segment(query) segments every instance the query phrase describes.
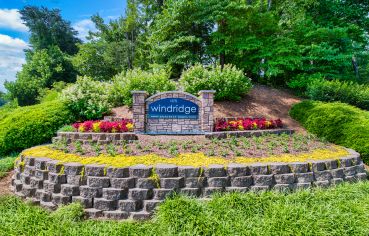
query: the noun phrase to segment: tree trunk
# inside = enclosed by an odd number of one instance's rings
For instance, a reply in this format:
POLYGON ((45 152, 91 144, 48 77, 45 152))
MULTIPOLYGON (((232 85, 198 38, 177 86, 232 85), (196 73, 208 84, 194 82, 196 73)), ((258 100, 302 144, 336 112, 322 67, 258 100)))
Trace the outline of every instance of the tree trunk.
POLYGON ((356 59, 353 55, 352 59, 352 63, 356 78, 358 79, 356 80, 360 80, 360 77, 358 64, 356 59))
POLYGON ((268 0, 268 6, 267 10, 270 11, 272 4, 272 0, 268 0))

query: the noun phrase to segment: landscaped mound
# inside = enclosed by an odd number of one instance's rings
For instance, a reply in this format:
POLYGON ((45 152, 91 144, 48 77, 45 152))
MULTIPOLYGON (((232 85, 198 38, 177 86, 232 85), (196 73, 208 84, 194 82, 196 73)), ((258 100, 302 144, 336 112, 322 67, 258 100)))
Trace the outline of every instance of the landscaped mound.
POLYGON ((112 143, 107 145, 101 145, 97 143, 88 143, 84 144, 78 141, 68 144, 67 142, 57 141, 51 146, 44 146, 34 148, 24 151, 24 155, 38 157, 48 157, 67 162, 81 162, 85 164, 90 163, 110 164, 114 166, 127 166, 137 164, 149 164, 162 163, 182 165, 191 165, 200 166, 210 164, 245 163, 262 162, 286 162, 314 160, 341 157, 347 155, 347 151, 343 148, 319 141, 311 135, 305 135, 299 134, 289 135, 284 134, 280 135, 265 135, 258 137, 253 137, 249 138, 243 137, 238 138, 234 137, 225 139, 209 139, 197 137, 186 137, 168 140, 163 137, 154 139, 150 138, 129 142, 125 142, 121 145, 116 145, 112 143))

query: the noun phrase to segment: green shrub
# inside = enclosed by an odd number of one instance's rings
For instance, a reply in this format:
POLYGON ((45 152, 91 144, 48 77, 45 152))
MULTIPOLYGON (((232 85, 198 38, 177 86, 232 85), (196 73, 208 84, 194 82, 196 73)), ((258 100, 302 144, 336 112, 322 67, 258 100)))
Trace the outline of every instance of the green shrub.
POLYGON ((57 101, 48 102, 32 106, 22 107, 15 109, 4 118, 5 119, 0 120, 0 155, 14 151, 20 150, 44 143, 49 142, 59 128, 66 124, 73 122, 74 118, 72 114, 65 105, 65 104, 57 100, 57 101))
POLYGON ((344 82, 336 80, 332 81, 322 80, 315 80, 308 85, 307 92, 308 95, 311 99, 320 101, 331 102, 338 101, 356 106, 363 109, 369 110, 369 85, 362 85, 352 82, 344 82))
POLYGON ((65 102, 70 110, 79 118, 84 120, 88 119, 97 119, 102 118, 106 114, 110 112, 112 105, 109 99, 109 95, 111 88, 111 84, 104 82, 95 81, 88 77, 79 77, 76 83, 70 86, 62 91, 61 99, 65 102))
POLYGON ((82 220, 84 216, 83 206, 79 203, 77 202, 58 208, 54 213, 53 211, 52 215, 56 220, 63 222, 68 221, 74 222, 77 222, 82 220))
POLYGON ((7 175, 7 174, 14 166, 14 162, 17 156, 18 155, 14 154, 12 155, 7 157, 1 158, 0 156, 0 178, 1 178, 7 175))
POLYGON ((293 118, 300 122, 307 130, 333 143, 354 149, 360 153, 365 163, 369 164, 369 112, 360 109, 346 104, 336 102, 334 103, 328 103, 309 101, 305 101, 292 107, 290 114, 293 118))
POLYGON ((242 96, 247 94, 252 87, 251 80, 244 75, 242 71, 237 69, 234 65, 224 65, 223 71, 219 65, 214 68, 205 69, 202 65, 198 64, 181 73, 180 83, 183 87, 185 91, 197 96, 198 92, 201 90, 215 90, 215 100, 232 100, 236 101, 240 100, 242 96))
POLYGON ((155 69, 151 72, 138 69, 134 70, 130 70, 124 73, 124 72, 114 77, 113 82, 113 87, 111 93, 112 102, 115 106, 124 105, 122 104, 131 106, 133 101, 131 91, 136 90, 143 90, 149 93, 150 96, 158 92, 175 90, 176 88, 175 83, 169 80, 170 75, 167 70, 161 69, 155 69))

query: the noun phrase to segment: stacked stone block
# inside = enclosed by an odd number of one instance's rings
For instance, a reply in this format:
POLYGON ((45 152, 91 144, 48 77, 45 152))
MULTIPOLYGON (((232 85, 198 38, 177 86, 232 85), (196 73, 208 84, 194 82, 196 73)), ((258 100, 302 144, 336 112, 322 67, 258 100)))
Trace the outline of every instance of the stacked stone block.
POLYGON ((258 163, 247 165, 240 164, 218 165, 211 165, 204 167, 181 166, 162 164, 151 166, 139 165, 122 168, 117 168, 100 165, 84 165, 77 163, 66 163, 62 165, 57 161, 46 158, 23 157, 17 161, 12 182, 12 188, 16 195, 27 199, 48 209, 53 210, 60 206, 74 202, 80 202, 85 209, 86 216, 93 218, 125 219, 129 218, 139 220, 149 218, 158 205, 169 196, 175 193, 196 197, 207 198, 218 192, 231 192, 236 191, 240 192, 273 190, 280 191, 289 191, 314 187, 327 187, 347 181, 352 182, 367 179, 367 175, 359 154, 350 150, 351 155, 335 160, 328 160, 288 163, 272 163, 262 164, 258 163))
POLYGON ((115 143, 116 144, 121 144, 128 141, 136 140, 138 139, 137 135, 131 132, 121 133, 95 133, 91 132, 87 133, 75 132, 58 132, 56 137, 53 138, 53 142, 62 141, 66 142, 67 144, 78 141, 84 144, 92 143, 105 144, 115 143))
POLYGON ((145 131, 145 101, 148 95, 148 93, 144 91, 132 91, 133 99, 133 107, 132 105, 133 113, 133 121, 135 126, 134 131, 137 133, 144 133, 145 131))
POLYGON ((214 102, 214 96, 215 90, 202 90, 198 92, 200 93, 199 94, 202 106, 201 107, 200 113, 201 117, 201 125, 202 131, 207 132, 211 132, 213 131, 214 121, 214 117, 213 112, 214 112, 213 108, 214 102))

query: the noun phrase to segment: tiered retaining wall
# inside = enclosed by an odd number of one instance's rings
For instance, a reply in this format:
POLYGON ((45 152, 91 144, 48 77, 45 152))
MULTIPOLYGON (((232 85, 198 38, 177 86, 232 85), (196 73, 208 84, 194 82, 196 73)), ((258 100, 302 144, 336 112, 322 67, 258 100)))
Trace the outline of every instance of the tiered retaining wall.
POLYGON ((83 143, 98 142, 96 143, 103 144, 115 143, 118 144, 122 142, 122 141, 137 140, 138 138, 136 134, 131 132, 121 133, 104 133, 82 132, 58 132, 56 137, 53 138, 53 142, 55 141, 59 141, 64 140, 68 143, 74 142, 75 141, 79 141, 83 143))
POLYGON ((81 202, 85 209, 86 217, 97 218, 124 219, 131 218, 136 220, 149 218, 157 205, 163 201, 167 196, 174 192, 200 197, 209 197, 213 192, 234 191, 246 192, 251 190, 255 191, 275 189, 281 191, 308 188, 313 186, 326 187, 346 181, 355 181, 367 179, 367 175, 362 162, 358 153, 350 150, 350 155, 336 160, 312 161, 300 163, 278 163, 243 165, 239 164, 231 164, 226 167, 219 165, 211 165, 206 168, 200 168, 184 166, 166 165, 148 166, 140 165, 123 168, 115 168, 99 165, 85 165, 73 163, 60 164, 56 161, 45 158, 23 157, 17 162, 24 164, 17 165, 12 181, 13 191, 19 196, 33 201, 46 208, 54 210, 59 206, 73 202, 81 202))

